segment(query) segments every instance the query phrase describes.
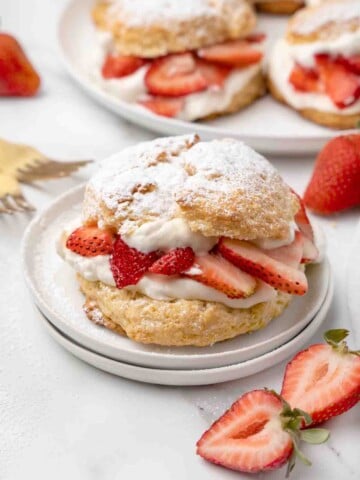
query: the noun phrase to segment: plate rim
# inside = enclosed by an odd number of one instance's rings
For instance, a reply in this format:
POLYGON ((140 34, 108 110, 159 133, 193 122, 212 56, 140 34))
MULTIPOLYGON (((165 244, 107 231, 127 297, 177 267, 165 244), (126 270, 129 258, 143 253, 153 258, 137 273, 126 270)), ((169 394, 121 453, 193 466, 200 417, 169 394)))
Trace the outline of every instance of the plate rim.
MULTIPOLYGON (((75 331, 74 327, 67 325, 52 308, 38 287, 36 279, 29 263, 31 255, 33 238, 37 228, 47 226, 49 222, 45 217, 53 215, 52 211, 58 209, 64 212, 68 211, 76 196, 81 197, 85 187, 84 183, 68 190, 55 199, 44 209, 37 214, 27 227, 23 236, 21 250, 22 265, 26 283, 36 304, 47 318, 60 330, 66 335, 90 349, 115 360, 133 362, 142 366, 150 361, 160 364, 166 359, 168 364, 167 368, 178 369, 187 356, 183 353, 167 354, 163 352, 151 351, 134 351, 121 345, 116 354, 114 345, 107 345, 89 334, 79 331, 75 331), (66 211, 63 206, 63 202, 67 202, 66 211), (126 360, 118 358, 127 356, 126 360)), ((217 352, 213 353, 206 351, 189 355, 187 364, 189 369, 193 368, 190 363, 194 364, 207 362, 211 364, 220 363, 235 364, 237 360, 232 357, 240 356, 238 347, 224 352, 217 352)), ((309 324, 325 302, 332 273, 327 257, 322 265, 325 270, 323 274, 327 281, 323 295, 315 310, 307 315, 308 320, 300 327, 300 331, 309 324)), ((288 331, 293 332, 287 334, 289 339, 293 338, 300 332, 294 324, 288 331)), ((262 340, 257 347, 261 349, 269 348, 274 349, 270 345, 266 347, 267 340, 262 340)), ((254 346, 245 346, 242 351, 251 351, 254 346)), ((284 332, 280 332, 276 337, 284 337, 284 332)), ((287 340, 279 340, 279 344, 282 345, 287 340)))

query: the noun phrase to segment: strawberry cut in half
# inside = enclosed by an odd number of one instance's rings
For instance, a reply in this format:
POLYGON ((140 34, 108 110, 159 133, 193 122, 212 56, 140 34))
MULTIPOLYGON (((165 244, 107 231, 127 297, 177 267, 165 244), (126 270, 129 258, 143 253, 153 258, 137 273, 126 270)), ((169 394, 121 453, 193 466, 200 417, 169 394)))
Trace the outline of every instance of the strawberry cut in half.
POLYGON ((187 247, 183 248, 176 248, 171 250, 158 259, 149 269, 149 272, 157 274, 168 275, 178 275, 185 272, 187 270, 192 266, 194 262, 195 256, 194 252, 191 247, 187 247))
POLYGON ((194 263, 194 273, 186 273, 187 276, 203 284, 220 291, 230 298, 244 298, 249 296, 255 292, 257 286, 257 282, 254 278, 240 270, 219 255, 215 254, 210 254, 202 256, 196 256, 194 263))
POLYGON ((297 354, 287 365, 282 386, 282 396, 288 401, 291 406, 306 410, 312 416, 312 424, 319 424, 334 416, 339 415, 348 410, 359 402, 360 398, 360 351, 350 351, 345 341, 349 331, 341 329, 326 331, 324 338, 328 344, 316 344, 297 354))
POLYGON ((329 141, 321 151, 316 160, 312 177, 306 189, 304 196, 304 202, 308 208, 319 214, 332 214, 355 206, 360 205, 360 134, 340 136, 329 141))
POLYGON ((170 118, 176 117, 182 110, 184 105, 184 102, 182 98, 173 98, 167 97, 155 96, 142 100, 138 101, 138 103, 152 112, 158 115, 164 116, 170 118))
POLYGON ((111 254, 113 250, 113 246, 114 238, 112 233, 107 230, 103 230, 93 226, 84 226, 78 228, 69 235, 66 242, 66 247, 73 252, 86 257, 94 257, 94 256, 111 254))
POLYGON ((182 53, 180 54, 172 54, 156 60, 152 63, 145 76, 145 83, 148 90, 151 94, 156 95, 174 97, 182 96, 193 93, 202 91, 208 88, 209 84, 207 80, 199 68, 195 58, 192 53, 182 53))
POLYGON ((318 73, 313 69, 304 67, 299 64, 295 64, 291 72, 289 77, 289 81, 295 90, 302 92, 308 92, 315 93, 322 92, 323 88, 320 81, 318 73))
POLYGON ((360 75, 360 56, 359 54, 348 57, 340 56, 338 58, 338 62, 345 66, 348 70, 356 74, 356 75, 360 75))
POLYGON ((202 48, 197 51, 197 55, 201 58, 213 63, 218 63, 222 65, 239 68, 246 67, 260 62, 263 57, 263 53, 254 47, 253 42, 242 40, 235 40, 215 45, 208 47, 202 48))
POLYGON ((360 77, 353 73, 336 58, 333 58, 326 54, 317 54, 315 58, 321 81, 324 86, 325 91, 332 101, 338 108, 342 109, 352 106, 360 97, 360 77))
POLYGON ((102 76, 107 79, 115 78, 119 78, 130 75, 146 64, 146 60, 137 57, 116 55, 111 55, 111 54, 106 57, 102 67, 102 76))
POLYGON ((21 46, 14 37, 8 34, 0 33, 0 96, 33 96, 38 92, 41 82, 38 74, 30 62, 21 46))
POLYGON ((268 251, 264 251, 260 249, 248 242, 244 241, 222 238, 219 244, 219 251, 221 255, 242 270, 247 273, 261 280, 279 290, 290 294, 299 295, 304 295, 308 289, 308 285, 306 277, 304 273, 275 259, 270 256, 268 251))
POLYGON ((205 432, 197 443, 197 454, 212 463, 234 470, 250 473, 255 473, 278 469, 288 462, 288 474, 294 466, 296 454, 309 466, 310 463, 299 450, 299 444, 302 439, 311 443, 323 443, 329 438, 329 433, 323 429, 314 429, 301 432, 300 428, 303 422, 308 423, 312 420, 306 413, 298 409, 291 410, 290 406, 274 392, 266 390, 254 390, 243 395, 205 432))
POLYGON ((158 252, 143 253, 129 246, 118 236, 114 242, 113 253, 110 259, 110 266, 117 288, 121 289, 127 286, 137 284, 138 282, 149 269, 153 263, 157 260, 159 256, 158 252))
POLYGON ((298 200, 300 205, 299 209, 295 215, 295 221, 297 226, 304 236, 308 238, 312 242, 314 242, 314 232, 311 223, 307 214, 304 202, 300 196, 291 188, 292 193, 296 196, 298 200))
POLYGON ((296 269, 300 264, 302 260, 304 247, 304 236, 298 231, 296 231, 294 240, 291 244, 280 247, 270 250, 264 250, 270 257, 291 267, 296 269))

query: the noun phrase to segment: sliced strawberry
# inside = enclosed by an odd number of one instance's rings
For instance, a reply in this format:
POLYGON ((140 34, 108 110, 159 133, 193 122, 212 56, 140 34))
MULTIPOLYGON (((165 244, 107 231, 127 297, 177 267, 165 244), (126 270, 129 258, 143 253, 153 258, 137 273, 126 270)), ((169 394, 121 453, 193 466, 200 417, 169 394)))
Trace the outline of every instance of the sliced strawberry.
POLYGON ((107 79, 114 78, 119 78, 130 75, 136 71, 141 67, 146 64, 146 60, 137 57, 116 55, 108 55, 105 59, 102 68, 102 76, 107 79))
POLYGON ((225 81, 228 77, 231 72, 231 68, 226 66, 222 65, 213 64, 209 62, 200 60, 198 58, 197 63, 198 67, 206 80, 209 87, 219 87, 219 88, 223 87, 225 81))
POLYGON ((32 96, 36 94, 40 86, 40 77, 30 62, 21 46, 13 36, 4 33, 0 33, 0 96, 32 96))
POLYGON ((308 238, 304 236, 303 237, 303 253, 301 261, 301 263, 306 264, 315 262, 318 258, 319 256, 319 252, 317 248, 313 242, 308 238))
POLYGON ((330 97, 332 101, 338 108, 342 109, 353 105, 360 97, 360 77, 351 72, 340 62, 326 54, 317 54, 315 58, 321 81, 324 86, 326 94, 330 97))
MULTIPOLYGON (((293 410, 274 393, 266 390, 254 390, 243 395, 205 432, 197 443, 197 454, 201 456, 208 461, 233 470, 251 473, 255 473, 279 468, 291 459, 294 448, 292 438, 301 438, 300 426, 304 420, 308 421, 308 417, 305 412, 293 410)), ((327 431, 319 429, 315 431, 307 430, 308 442, 320 443, 326 441, 329 435, 327 431), (320 434, 316 439, 313 435, 320 434)), ((288 474, 294 465, 294 458, 289 463, 288 474)), ((302 456, 297 447, 296 451, 302 456)))
POLYGON ((295 234, 295 239, 291 244, 280 247, 270 250, 265 250, 265 253, 270 256, 270 257, 291 267, 297 269, 301 262, 303 256, 304 242, 304 237, 298 230, 295 234))
POLYGON ((189 269, 193 265, 195 257, 194 252, 190 246, 185 248, 176 248, 168 252, 161 257, 154 263, 152 265, 149 270, 152 273, 166 275, 177 275, 182 273, 189 269))
POLYGON ((321 92, 323 87, 320 82, 318 73, 314 69, 306 68, 296 63, 291 72, 289 77, 289 81, 296 90, 303 92, 321 92))
POLYGON ((208 83, 198 66, 195 57, 190 53, 183 53, 181 54, 172 54, 154 61, 151 65, 145 76, 145 83, 148 90, 152 95, 169 96, 181 96, 196 92, 202 91, 208 87, 208 83))
POLYGON ((180 113, 184 106, 184 102, 182 98, 173 98, 156 96, 147 99, 141 100, 137 103, 150 110, 155 114, 171 118, 176 116, 180 113))
POLYGON ((254 32, 246 37, 245 39, 247 42, 254 43, 259 43, 263 42, 266 38, 266 34, 258 32, 254 32))
POLYGON ((186 275, 195 280, 224 293, 230 298, 242 298, 250 296, 255 291, 257 284, 256 280, 249 275, 241 271, 219 255, 213 254, 201 256, 195 257, 194 267, 195 273, 189 273, 186 275))
POLYGON ((111 253, 113 249, 113 244, 114 238, 112 233, 107 230, 103 230, 96 227, 89 227, 85 226, 78 228, 69 235, 66 242, 66 247, 70 250, 80 255, 87 257, 92 257, 100 255, 106 255, 111 253))
POLYGON ((338 57, 338 61, 342 64, 350 71, 358 75, 360 75, 360 55, 358 54, 359 55, 355 55, 348 57, 340 56, 338 57))
POLYGON ((218 246, 221 255, 245 272, 284 292, 297 295, 304 295, 308 289, 308 285, 306 277, 304 273, 281 262, 270 257, 268 253, 245 241, 222 238, 218 246))
POLYGON ((336 137, 328 142, 318 155, 315 165, 312 177, 304 195, 304 202, 306 206, 318 213, 323 214, 331 214, 360 204, 360 135, 349 135, 336 137))
POLYGON ((259 62, 263 58, 263 53, 245 40, 235 40, 200 49, 197 52, 198 56, 208 61, 234 67, 245 67, 259 62))
POLYGON ((291 188, 292 193, 296 196, 299 202, 300 207, 294 218, 297 226, 302 234, 314 243, 314 234, 312 226, 306 211, 305 205, 303 199, 291 188))
POLYGON ((316 344, 299 353, 291 360, 286 369, 282 389, 282 396, 294 407, 306 410, 311 415, 313 424, 317 424, 346 411, 356 404, 360 399, 360 352, 350 352, 344 340, 349 332, 345 330, 338 329, 327 332, 324 337, 329 344, 316 344))
POLYGON ((149 269, 154 262, 158 259, 158 252, 143 253, 127 245, 119 236, 115 241, 113 248, 113 253, 110 260, 110 266, 117 288, 121 289, 129 285, 136 285, 138 282, 149 269))

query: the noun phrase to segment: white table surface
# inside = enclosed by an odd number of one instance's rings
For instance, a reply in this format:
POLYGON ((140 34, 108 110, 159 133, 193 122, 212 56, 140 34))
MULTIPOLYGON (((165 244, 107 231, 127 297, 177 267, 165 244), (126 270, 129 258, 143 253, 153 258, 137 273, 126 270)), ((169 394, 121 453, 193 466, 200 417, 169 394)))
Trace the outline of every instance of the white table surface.
MULTIPOLYGON (((195 442, 212 421, 243 392, 263 386, 279 389, 285 363, 248 378, 220 385, 194 388, 174 388, 154 386, 129 381, 101 372, 74 358, 54 342, 43 329, 23 280, 19 254, 21 238, 31 216, 0 217, 0 480, 44 479, 61 480, 68 478, 79 480, 99 479, 103 480, 155 478, 159 480, 181 480, 244 479, 248 476, 224 470, 204 462, 194 454, 195 442)), ((1 28, 17 35, 42 75, 43 87, 40 97, 32 99, 0 99, 0 137, 30 143, 55 158, 102 158, 126 145, 154 136, 126 123, 96 105, 72 83, 64 71, 58 57, 56 43, 56 21, 65 1, 33 0, 0 0, 1 28)), ((328 423, 332 435, 328 444, 304 449, 313 460, 311 469, 299 464, 293 474, 293 480, 311 479, 316 480, 359 480, 360 407, 328 423)), ((360 327, 349 319, 346 296, 347 267, 359 212, 355 211, 320 221, 328 237, 328 251, 335 274, 335 299, 323 329, 342 326, 352 330, 354 340, 360 347, 360 327)), ((87 178, 91 172, 90 167, 70 179, 49 182, 25 189, 28 199, 40 209, 59 194, 87 178)), ((291 160, 272 160, 290 184, 302 193, 310 174, 314 159, 291 160)), ((284 470, 255 477, 272 480, 284 478, 284 470)), ((312 341, 321 340, 320 332, 312 341)))

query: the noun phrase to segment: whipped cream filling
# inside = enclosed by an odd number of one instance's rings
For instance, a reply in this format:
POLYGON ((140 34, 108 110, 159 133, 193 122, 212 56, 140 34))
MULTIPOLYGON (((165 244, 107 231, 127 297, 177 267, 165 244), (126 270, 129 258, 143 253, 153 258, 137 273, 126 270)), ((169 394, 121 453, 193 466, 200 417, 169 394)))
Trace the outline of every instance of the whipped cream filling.
MULTIPOLYGON (((184 105, 177 117, 186 120, 191 121, 201 117, 225 110, 231 103, 234 95, 244 87, 262 69, 261 62, 245 68, 237 69, 233 69, 226 79, 222 88, 218 87, 211 87, 204 91, 183 96, 184 105)), ((97 33, 98 43, 88 67, 88 71, 90 78, 104 90, 116 97, 124 101, 131 103, 136 103, 140 100, 146 98, 148 94, 145 84, 144 77, 149 67, 145 65, 132 74, 118 79, 107 79, 103 78, 101 71, 105 56, 112 50, 112 39, 111 34, 103 32, 97 33)), ((263 51, 263 45, 259 43, 256 48, 263 51)), ((145 108, 138 104, 138 108, 145 108)))
POLYGON ((290 74, 296 62, 307 68, 312 68, 316 65, 314 56, 319 53, 328 53, 334 55, 340 54, 344 56, 350 56, 360 53, 360 30, 352 33, 346 33, 333 41, 320 41, 297 44, 290 44, 284 39, 278 40, 272 51, 269 64, 269 73, 271 80, 284 97, 287 103, 297 109, 311 108, 320 111, 348 115, 355 114, 360 112, 360 99, 350 106, 342 109, 338 108, 326 94, 318 93, 309 93, 296 91, 289 81, 290 74))

